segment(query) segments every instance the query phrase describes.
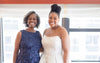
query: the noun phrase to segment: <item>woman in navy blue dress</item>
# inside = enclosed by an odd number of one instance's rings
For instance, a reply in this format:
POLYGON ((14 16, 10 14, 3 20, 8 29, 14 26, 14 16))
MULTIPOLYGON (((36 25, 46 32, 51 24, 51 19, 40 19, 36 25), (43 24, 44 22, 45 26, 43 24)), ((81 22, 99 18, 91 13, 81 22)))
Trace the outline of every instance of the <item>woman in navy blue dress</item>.
POLYGON ((34 28, 37 27, 37 29, 40 23, 40 19, 38 15, 33 11, 31 11, 25 16, 24 21, 25 26, 26 24, 27 29, 26 30, 22 30, 18 32, 15 42, 15 46, 13 59, 13 63, 39 63, 40 58, 39 53, 39 51, 42 45, 41 44, 41 36, 38 30, 37 32, 34 28))

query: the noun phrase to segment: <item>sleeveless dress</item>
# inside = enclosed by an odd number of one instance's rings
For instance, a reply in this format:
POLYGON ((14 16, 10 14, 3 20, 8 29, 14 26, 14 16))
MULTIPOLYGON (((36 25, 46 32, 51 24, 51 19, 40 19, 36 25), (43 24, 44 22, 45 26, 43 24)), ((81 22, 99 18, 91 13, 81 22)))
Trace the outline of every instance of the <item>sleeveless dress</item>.
POLYGON ((34 32, 36 33, 25 31, 27 30, 21 30, 22 35, 19 47, 18 57, 17 55, 16 63, 39 63, 40 58, 39 54, 39 50, 42 45, 41 44, 41 38, 39 32, 39 31, 34 32))
POLYGON ((39 63, 63 63, 63 58, 62 45, 61 40, 59 36, 47 37, 49 36, 44 35, 44 36, 42 40, 42 45, 44 49, 44 51, 42 55, 39 63))

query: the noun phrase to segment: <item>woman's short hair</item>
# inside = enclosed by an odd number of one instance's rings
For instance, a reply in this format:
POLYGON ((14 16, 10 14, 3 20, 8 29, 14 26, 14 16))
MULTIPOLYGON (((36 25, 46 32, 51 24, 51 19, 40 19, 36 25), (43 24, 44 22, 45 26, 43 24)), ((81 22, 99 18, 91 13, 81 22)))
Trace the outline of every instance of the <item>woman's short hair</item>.
POLYGON ((34 11, 29 11, 31 12, 28 12, 24 18, 24 23, 26 27, 30 26, 27 24, 28 19, 31 14, 35 14, 37 18, 37 23, 35 27, 37 27, 38 28, 40 24, 40 18, 38 14, 34 11))

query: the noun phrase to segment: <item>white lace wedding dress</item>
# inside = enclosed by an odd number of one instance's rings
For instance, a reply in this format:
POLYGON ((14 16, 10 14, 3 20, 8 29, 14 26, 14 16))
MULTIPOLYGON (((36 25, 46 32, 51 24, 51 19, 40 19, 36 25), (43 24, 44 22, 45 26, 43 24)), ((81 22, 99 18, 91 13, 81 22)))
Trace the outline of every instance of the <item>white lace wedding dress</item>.
POLYGON ((47 37, 49 36, 44 35, 43 40, 42 38, 42 43, 44 50, 43 55, 42 55, 39 63, 63 63, 63 58, 62 49, 62 45, 61 40, 59 36, 47 37))

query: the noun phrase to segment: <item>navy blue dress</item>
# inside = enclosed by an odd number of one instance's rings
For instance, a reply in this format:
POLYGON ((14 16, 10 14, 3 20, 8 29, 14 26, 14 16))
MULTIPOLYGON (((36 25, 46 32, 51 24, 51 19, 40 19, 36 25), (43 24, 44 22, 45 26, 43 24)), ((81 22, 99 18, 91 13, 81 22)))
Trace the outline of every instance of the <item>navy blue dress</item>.
POLYGON ((19 47, 19 51, 16 61, 16 63, 39 63, 40 58, 39 53, 39 49, 41 48, 42 44, 41 43, 41 39, 39 31, 34 32, 36 33, 25 31, 27 30, 21 30, 22 35, 21 40, 19 47))

